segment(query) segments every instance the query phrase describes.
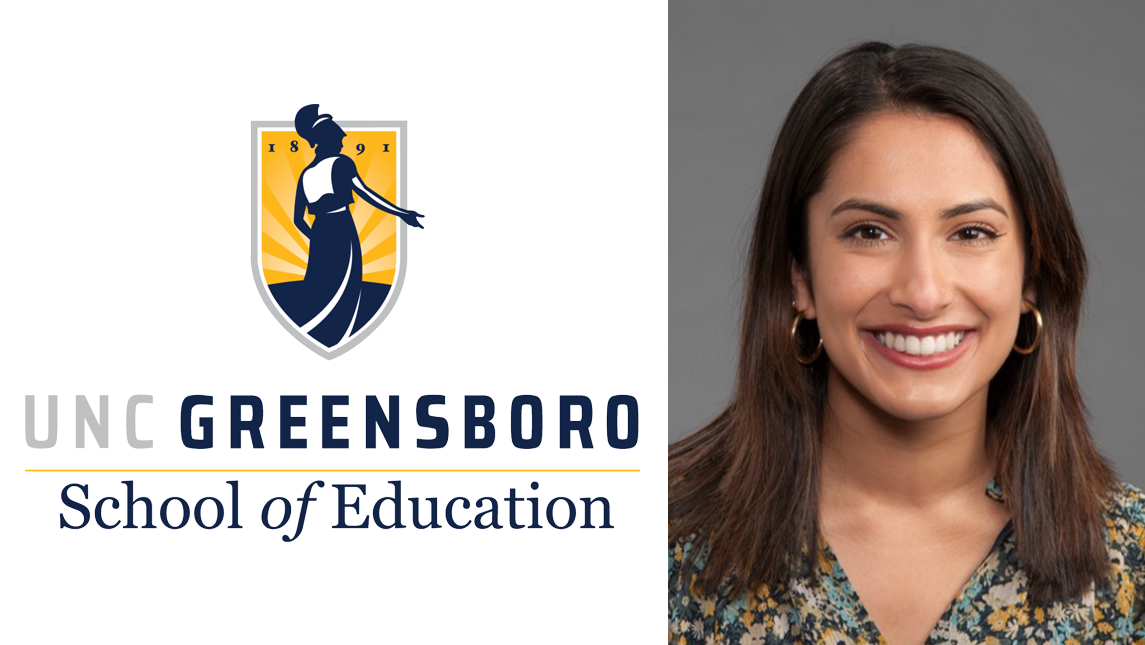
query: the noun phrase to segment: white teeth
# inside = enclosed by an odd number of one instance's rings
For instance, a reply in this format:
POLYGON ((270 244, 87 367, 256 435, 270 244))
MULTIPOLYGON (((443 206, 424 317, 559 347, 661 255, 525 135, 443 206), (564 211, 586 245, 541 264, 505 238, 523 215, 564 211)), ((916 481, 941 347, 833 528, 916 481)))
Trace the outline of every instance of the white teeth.
POLYGON ((878 332, 874 335, 878 341, 885 346, 899 352, 917 356, 928 356, 953 350, 961 343, 965 336, 966 331, 958 331, 940 335, 920 337, 916 336, 896 334, 891 332, 878 332))

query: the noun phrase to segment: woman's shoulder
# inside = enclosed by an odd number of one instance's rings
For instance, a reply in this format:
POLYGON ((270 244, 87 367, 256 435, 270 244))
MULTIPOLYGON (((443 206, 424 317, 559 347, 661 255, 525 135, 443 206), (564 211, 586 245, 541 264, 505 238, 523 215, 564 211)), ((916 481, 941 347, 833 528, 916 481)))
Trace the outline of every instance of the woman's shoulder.
POLYGON ((687 570, 697 573, 703 570, 707 557, 706 550, 697 536, 693 534, 670 542, 668 547, 670 583, 673 583, 680 573, 687 570))
POLYGON ((1113 489, 1105 501, 1105 520, 1107 541, 1111 547, 1132 550, 1145 561, 1145 492, 1135 485, 1127 482, 1120 482, 1113 489))
POLYGON ((706 561, 707 549, 695 535, 669 542, 668 612, 669 616, 669 641, 674 644, 694 645, 709 642, 721 632, 719 614, 727 599, 717 594, 704 595, 697 593, 694 584, 706 561))
POLYGON ((334 156, 334 166, 339 169, 346 168, 356 168, 356 165, 353 159, 345 154, 340 153, 334 156))
MULTIPOLYGON (((669 588, 678 590, 681 586, 681 575, 684 569, 689 568, 689 564, 695 565, 695 555, 697 539, 694 534, 674 540, 670 539, 668 546, 668 560, 669 588)), ((671 528, 669 524, 669 535, 671 535, 671 528)))
POLYGON ((338 178, 344 175, 352 175, 356 173, 356 164, 352 158, 342 153, 338 153, 320 160, 316 159, 311 165, 316 165, 325 160, 329 165, 329 170, 333 177, 338 178))
POLYGON ((1120 482, 1112 489, 1105 502, 1105 510, 1108 519, 1115 523, 1123 522, 1129 525, 1142 525, 1145 521, 1145 492, 1140 488, 1128 482, 1120 482))
POLYGON ((1105 503, 1104 532, 1105 543, 1115 570, 1126 579, 1133 581, 1134 586, 1139 587, 1145 583, 1145 493, 1138 487, 1127 482, 1118 483, 1108 496, 1105 503))

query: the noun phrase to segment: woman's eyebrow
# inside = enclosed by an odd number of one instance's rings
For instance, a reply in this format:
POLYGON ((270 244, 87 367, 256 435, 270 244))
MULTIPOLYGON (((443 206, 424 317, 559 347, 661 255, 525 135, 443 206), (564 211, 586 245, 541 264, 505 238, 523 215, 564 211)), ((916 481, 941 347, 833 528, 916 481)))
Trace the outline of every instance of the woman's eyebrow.
MULTIPOLYGON (((831 212, 831 216, 847 210, 861 210, 885 216, 894 220, 901 220, 903 216, 901 212, 888 206, 874 202, 856 199, 848 199, 840 204, 831 212)), ((943 220, 985 209, 992 209, 1008 217, 1010 216, 1005 209, 994 200, 990 198, 985 198, 960 204, 943 211, 940 216, 943 220)))

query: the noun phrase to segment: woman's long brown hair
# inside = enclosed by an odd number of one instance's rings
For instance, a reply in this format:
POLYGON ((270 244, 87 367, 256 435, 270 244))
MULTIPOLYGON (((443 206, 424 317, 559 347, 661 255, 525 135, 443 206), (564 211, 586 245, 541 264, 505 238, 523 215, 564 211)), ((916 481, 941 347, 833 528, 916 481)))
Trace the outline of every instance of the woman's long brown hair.
MULTIPOLYGON (((808 367, 798 364, 789 335, 792 318, 791 262, 807 270, 806 204, 822 183, 829 163, 861 118, 889 109, 949 114, 971 124, 995 160, 1024 219, 1025 283, 1034 287, 1045 326, 1039 348, 1028 357, 1013 352, 988 387, 987 431, 997 448, 996 474, 1012 516, 1018 554, 1030 581, 1029 600, 1036 602, 1070 599, 1108 578, 1108 557, 1102 536, 1104 501, 1116 484, 1115 473, 1093 445, 1073 361, 1088 265, 1054 155, 1032 110, 1004 78, 982 63, 964 54, 935 47, 865 43, 843 52, 818 71, 796 99, 777 137, 765 179, 750 248, 735 392, 727 409, 706 427, 669 446, 669 543, 691 538, 709 555, 695 583, 700 592, 738 593, 765 584, 784 584, 818 547, 820 436, 826 392, 825 358, 808 367)), ((1025 315, 1017 343, 1030 344, 1033 325, 1025 315)), ((812 347, 813 333, 800 350, 805 355, 812 347)), ((695 571, 690 562, 683 563, 685 576, 695 571)))

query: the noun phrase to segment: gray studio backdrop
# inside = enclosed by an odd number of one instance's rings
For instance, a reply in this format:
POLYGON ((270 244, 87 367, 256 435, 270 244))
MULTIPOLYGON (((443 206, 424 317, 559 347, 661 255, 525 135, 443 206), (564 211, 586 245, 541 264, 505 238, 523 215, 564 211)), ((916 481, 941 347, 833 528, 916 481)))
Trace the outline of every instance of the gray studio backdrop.
POLYGON ((969 53, 997 69, 1015 85, 1038 114, 1057 156, 1091 260, 1091 277, 1078 354, 1078 369, 1097 441, 1128 482, 1145 485, 1145 343, 1140 332, 1145 323, 1145 71, 1145 2, 1065 3, 1025 2, 673 2, 670 6, 670 438, 675 441, 703 425, 723 408, 733 388, 743 269, 752 218, 768 156, 782 120, 802 86, 822 63, 851 44, 874 39, 896 44, 915 42, 949 47, 969 53))

